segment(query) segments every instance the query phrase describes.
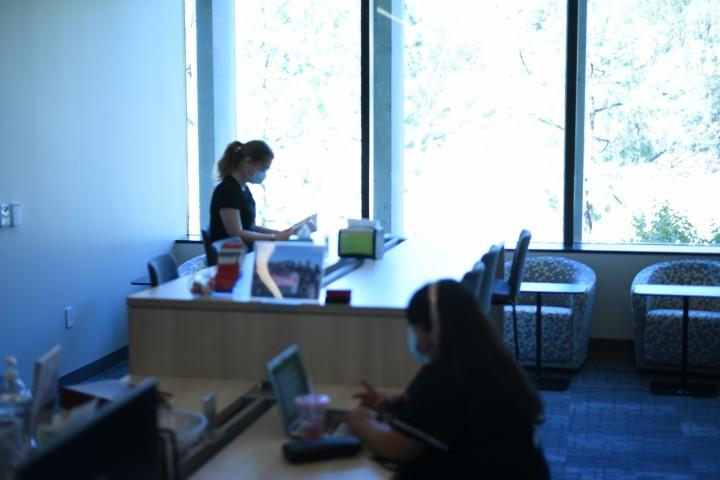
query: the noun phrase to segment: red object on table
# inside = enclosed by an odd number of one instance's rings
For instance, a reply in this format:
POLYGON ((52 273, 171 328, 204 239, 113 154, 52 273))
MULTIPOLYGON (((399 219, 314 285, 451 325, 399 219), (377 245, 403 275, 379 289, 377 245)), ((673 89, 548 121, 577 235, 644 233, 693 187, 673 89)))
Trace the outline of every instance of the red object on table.
POLYGON ((214 281, 214 290, 222 292, 231 292, 235 285, 241 274, 241 267, 246 249, 244 244, 237 242, 228 242, 223 244, 221 249, 218 253, 218 259, 217 270, 214 281))

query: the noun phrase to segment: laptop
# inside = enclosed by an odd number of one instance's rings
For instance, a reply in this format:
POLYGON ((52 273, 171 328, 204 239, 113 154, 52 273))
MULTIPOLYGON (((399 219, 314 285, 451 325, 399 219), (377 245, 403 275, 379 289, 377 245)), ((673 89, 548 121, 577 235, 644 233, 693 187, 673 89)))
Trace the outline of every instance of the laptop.
POLYGON ((255 259, 253 270, 250 295, 251 300, 294 304, 303 303, 320 303, 323 273, 325 250, 324 246, 316 245, 311 242, 289 241, 278 241, 274 242, 263 241, 254 243, 255 259))
MULTIPOLYGON (((310 382, 301 359, 298 346, 293 344, 271 359, 267 364, 267 373, 276 401, 277 408, 284 428, 290 438, 300 438, 300 424, 299 413, 294 402, 296 396, 312 393, 310 382)), ((325 435, 348 435, 348 429, 345 423, 340 420, 349 411, 337 409, 326 409, 325 435)))

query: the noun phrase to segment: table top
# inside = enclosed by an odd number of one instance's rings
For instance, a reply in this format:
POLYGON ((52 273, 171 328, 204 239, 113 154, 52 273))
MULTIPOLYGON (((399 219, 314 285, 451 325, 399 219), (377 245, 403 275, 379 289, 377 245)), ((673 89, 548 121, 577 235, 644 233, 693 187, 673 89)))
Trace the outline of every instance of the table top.
MULTIPOLYGON (((366 260, 361 267, 331 283, 327 288, 352 290, 350 307, 360 308, 404 310, 415 291, 430 281, 446 278, 460 280, 489 247, 491 242, 475 241, 472 247, 461 248, 449 246, 447 240, 437 240, 429 238, 410 238, 386 252, 383 258, 378 260, 366 260)), ((176 302, 191 302, 194 308, 214 308, 287 309, 312 310, 323 306, 326 288, 322 290, 320 304, 291 305, 250 301, 250 285, 253 268, 254 253, 245 256, 242 269, 243 273, 233 293, 221 293, 206 297, 194 297, 189 290, 189 277, 183 277, 130 295, 127 300, 129 306, 157 306, 157 301, 176 302)))
POLYGON ((460 280, 492 245, 491 241, 474 240, 470 246, 459 242, 454 245, 446 239, 412 237, 387 252, 381 260, 367 262, 358 269, 334 282, 329 287, 335 289, 348 289, 352 291, 351 305, 358 307, 376 307, 402 309, 406 308, 413 294, 420 288, 429 282, 447 278, 460 280))
POLYGON ((574 283, 537 282, 522 282, 519 290, 523 293, 568 294, 576 294, 583 293, 588 289, 588 284, 574 283))
POLYGON ((701 297, 720 298, 720 286, 683 285, 659 284, 638 284, 633 287, 633 293, 638 295, 661 296, 694 297, 701 297))
MULTIPOLYGON (((173 408, 203 411, 203 398, 206 394, 214 392, 216 396, 216 411, 220 413, 258 383, 256 382, 232 379, 173 377, 155 376, 158 391, 170 394, 168 401, 173 408)), ((148 376, 129 375, 124 380, 134 384, 140 382, 148 376)))
MULTIPOLYGON (((286 478, 379 479, 390 478, 392 474, 370 458, 369 453, 365 450, 355 457, 297 465, 290 464, 283 459, 281 451, 282 444, 288 441, 277 410, 274 406, 232 441, 190 477, 194 479, 250 478, 286 478)), ((156 377, 159 389, 172 394, 173 406, 201 411, 201 398, 210 391, 216 392, 218 412, 254 385, 253 382, 234 380, 168 377, 156 377)), ((331 399, 331 407, 349 409, 358 404, 351 396, 361 390, 361 386, 317 385, 315 391, 328 394, 331 399)))

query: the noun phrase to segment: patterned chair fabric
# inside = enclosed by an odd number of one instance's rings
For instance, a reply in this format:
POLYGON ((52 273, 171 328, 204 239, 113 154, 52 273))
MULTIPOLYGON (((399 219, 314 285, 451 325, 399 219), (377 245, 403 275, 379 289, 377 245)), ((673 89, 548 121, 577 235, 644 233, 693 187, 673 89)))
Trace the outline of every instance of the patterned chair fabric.
MULTIPOLYGON (((587 358, 590 323, 595 290, 596 276, 593 270, 583 263, 568 258, 549 256, 527 257, 523 282, 572 283, 579 283, 588 286, 583 294, 543 295, 541 340, 542 344, 542 367, 560 368, 577 370, 583 365, 587 358)), ((536 351, 536 294, 520 293, 518 297, 517 315, 520 361, 523 365, 534 366, 536 351)), ((510 307, 504 307, 504 341, 509 348, 513 349, 512 311, 510 307)), ((505 262, 506 275, 510 266, 510 262, 505 262)))
MULTIPOLYGON (((675 370, 681 367, 683 299, 678 297, 647 296, 632 294, 632 307, 636 362, 638 368, 675 370)), ((690 298, 689 303, 688 346, 688 369, 696 371, 710 371, 720 369, 720 299, 700 298, 690 298)), ((641 284, 667 284, 720 286, 720 262, 701 259, 685 259, 656 263, 645 268, 636 275, 632 283, 632 288, 641 284)))
POLYGON ((184 262, 179 266, 177 268, 179 276, 189 275, 203 269, 207 267, 207 259, 205 253, 191 258, 184 262))

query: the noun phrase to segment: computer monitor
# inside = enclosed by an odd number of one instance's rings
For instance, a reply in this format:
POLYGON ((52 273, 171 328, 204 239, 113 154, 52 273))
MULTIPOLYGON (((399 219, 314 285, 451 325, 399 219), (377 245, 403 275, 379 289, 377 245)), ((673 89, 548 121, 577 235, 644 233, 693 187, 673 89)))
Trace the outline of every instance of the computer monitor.
POLYGON ((92 418, 73 427, 30 454, 19 466, 16 478, 20 480, 30 480, 54 478, 71 478, 75 480, 95 480, 156 479, 162 476, 158 435, 156 385, 154 380, 150 379, 128 389, 127 395, 116 401, 103 405, 92 418))

